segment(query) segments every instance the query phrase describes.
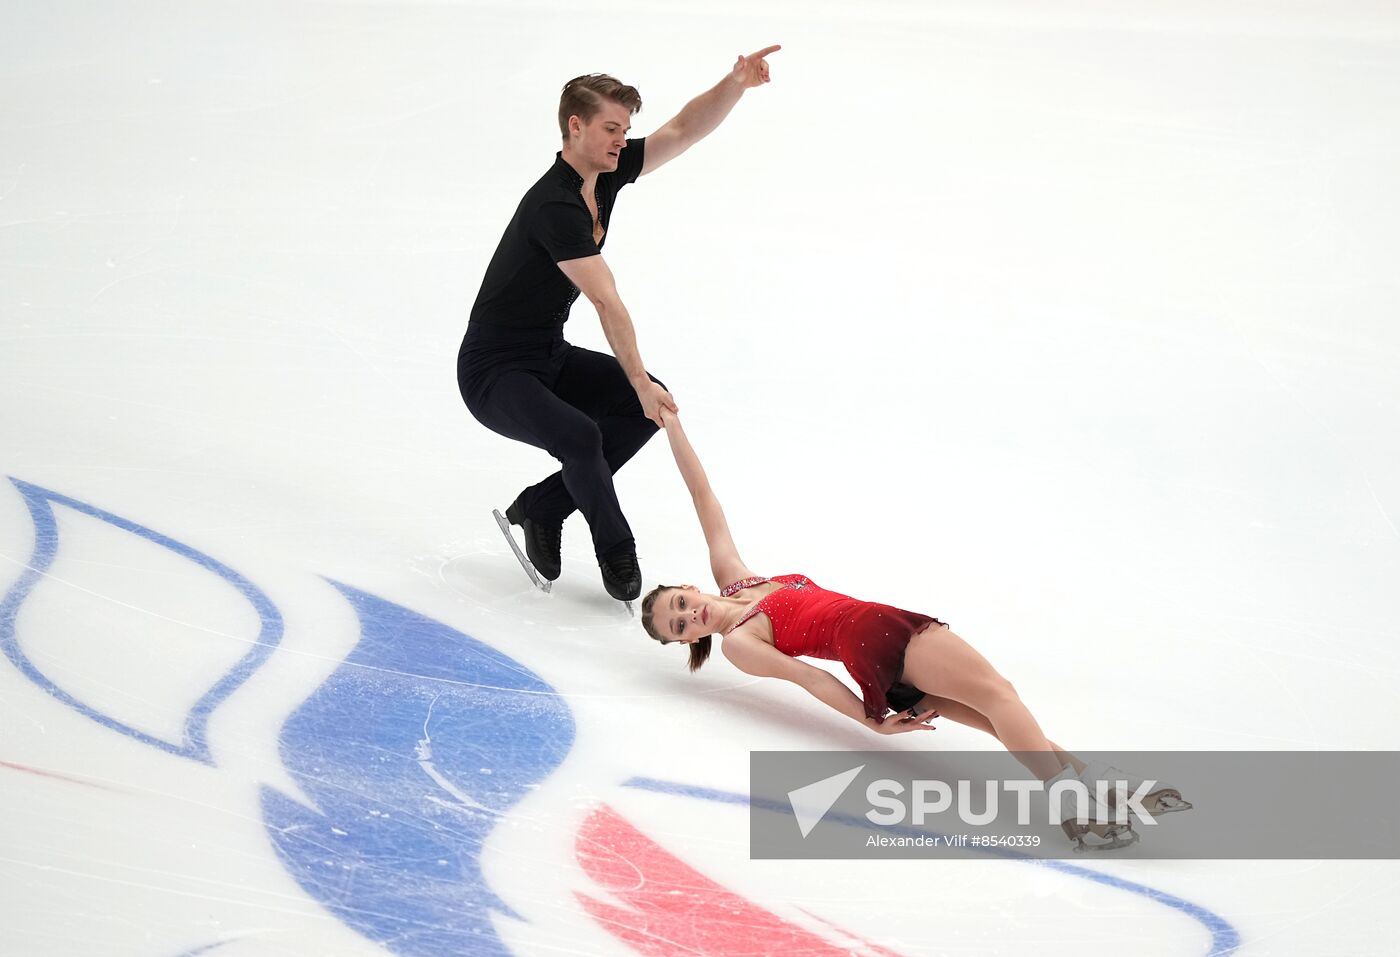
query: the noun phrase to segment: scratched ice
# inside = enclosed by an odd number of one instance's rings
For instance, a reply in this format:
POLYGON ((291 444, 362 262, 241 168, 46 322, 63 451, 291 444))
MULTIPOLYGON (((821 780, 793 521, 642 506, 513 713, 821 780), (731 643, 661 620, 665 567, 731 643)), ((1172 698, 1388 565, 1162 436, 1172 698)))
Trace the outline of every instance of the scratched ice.
MULTIPOLYGON (((1392 261, 1400 240, 1400 12, 1363 2, 1263 12, 1256 4, 923 3, 690 5, 323 2, 93 5, 20 2, 0 36, 0 766, 0 952, 31 957, 547 954, 1389 954, 1400 931, 1394 862, 1155 862, 1127 857, 1044 866, 1005 861, 898 863, 748 861, 747 756, 752 749, 979 749, 988 741, 951 723, 918 741, 872 739, 794 687, 746 679, 720 656, 692 677, 676 649, 656 647, 602 592, 580 520, 564 528, 564 573, 550 596, 534 591, 504 549, 489 513, 553 468, 547 456, 491 435, 468 416, 455 390, 454 355, 480 275, 516 202, 558 149, 554 98, 567 77, 607 69, 642 89, 636 134, 652 132, 743 53, 777 41, 772 84, 749 93, 712 137, 622 194, 606 248, 649 366, 672 387, 749 562, 946 618, 1011 678, 1053 737, 1074 748, 1400 749, 1391 701, 1400 663, 1400 339, 1392 261)), ((618 477, 648 582, 707 582, 703 543, 663 443, 651 443, 618 477)), ((586 302, 569 323, 573 342, 607 348, 586 302)), ((1356 806, 1383 821, 1385 795, 1356 806)))

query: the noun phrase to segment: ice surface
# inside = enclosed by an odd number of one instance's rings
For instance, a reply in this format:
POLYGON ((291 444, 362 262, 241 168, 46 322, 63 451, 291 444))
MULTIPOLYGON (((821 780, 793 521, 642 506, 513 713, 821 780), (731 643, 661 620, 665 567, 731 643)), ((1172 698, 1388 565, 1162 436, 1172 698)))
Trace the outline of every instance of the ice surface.
MULTIPOLYGON (((750 92, 712 138, 623 193, 606 249, 649 367, 673 389, 749 564, 945 617, 1009 676, 1056 740, 1082 749, 1400 749, 1393 692, 1400 669, 1400 339, 1393 262, 1400 243, 1400 13, 1382 2, 1277 9, 1246 2, 576 4, 135 2, 108 7, 60 0, 12 4, 0 50, 0 460, 0 798, 0 953, 29 957, 706 953, 1084 954, 1391 954, 1398 933, 1395 862, 1154 862, 1124 857, 1057 868, 998 861, 926 864, 749 862, 745 808, 683 790, 743 794, 751 749, 986 748, 988 739, 950 724, 916 742, 874 739, 792 687, 748 679, 719 657, 694 677, 603 595, 581 520, 565 526, 564 574, 547 597, 522 577, 488 515, 552 468, 544 454, 500 439, 471 420, 456 393, 454 356, 482 271, 520 194, 552 161, 557 88, 575 74, 605 69, 641 87, 643 135, 720 77, 737 54, 777 41, 772 85, 750 92)), ((618 477, 648 582, 707 582, 703 543, 664 443, 652 443, 618 477)), ((568 328, 578 345, 606 348, 586 303, 568 328)), ((1386 815, 1390 796, 1357 795, 1357 813, 1386 815)))

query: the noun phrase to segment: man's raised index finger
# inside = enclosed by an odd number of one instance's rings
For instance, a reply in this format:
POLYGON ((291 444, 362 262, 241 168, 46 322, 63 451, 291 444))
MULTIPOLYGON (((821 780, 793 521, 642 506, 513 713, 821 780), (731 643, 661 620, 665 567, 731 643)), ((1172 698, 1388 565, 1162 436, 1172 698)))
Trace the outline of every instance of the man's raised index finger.
POLYGON ((761 59, 772 53, 781 49, 781 45, 772 45, 761 50, 752 55, 751 58, 757 58, 761 59))

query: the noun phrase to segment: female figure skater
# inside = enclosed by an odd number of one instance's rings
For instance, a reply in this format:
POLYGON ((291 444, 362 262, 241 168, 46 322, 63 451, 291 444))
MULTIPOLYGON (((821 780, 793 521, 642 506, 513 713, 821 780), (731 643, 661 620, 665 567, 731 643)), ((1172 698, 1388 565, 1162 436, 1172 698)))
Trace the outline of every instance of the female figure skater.
MULTIPOLYGON (((1138 786, 1131 778, 1106 766, 1087 764, 1048 739, 1013 687, 991 664, 939 619, 877 603, 864 602, 821 588, 803 575, 758 576, 740 559, 721 507, 676 415, 663 408, 662 417, 675 460, 690 492, 708 545, 712 575, 722 591, 717 595, 703 593, 691 585, 654 587, 642 600, 642 624, 650 636, 664 644, 687 643, 693 672, 708 659, 714 634, 723 636, 722 653, 745 674, 790 680, 833 709, 879 734, 893 734, 932 729, 927 720, 940 715, 995 736, 1034 775, 1048 784, 1079 777, 1093 796, 1097 780, 1128 780, 1130 790, 1138 786), (832 674, 796 659, 803 655, 841 661, 861 689, 861 699, 832 674)), ((1138 839, 1130 824, 1078 824, 1072 817, 1061 825, 1079 850, 1125 847, 1138 839)), ((1176 789, 1161 784, 1141 802, 1153 814, 1189 809, 1176 789)))

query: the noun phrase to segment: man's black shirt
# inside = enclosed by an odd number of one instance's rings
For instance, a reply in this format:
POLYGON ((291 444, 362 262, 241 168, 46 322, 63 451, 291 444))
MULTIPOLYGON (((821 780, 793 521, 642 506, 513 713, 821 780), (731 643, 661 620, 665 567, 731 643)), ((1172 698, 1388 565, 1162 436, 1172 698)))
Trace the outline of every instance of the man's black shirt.
POLYGON ((619 156, 618 169, 598 174, 595 197, 604 234, 603 241, 594 244, 592 217, 581 194, 583 179, 558 153, 554 165, 528 190, 510 221, 490 262, 469 319, 472 327, 525 333, 537 331, 545 339, 559 334, 579 291, 557 266, 558 262, 598 255, 606 236, 618 190, 637 179, 644 163, 644 139, 629 140, 619 156))

